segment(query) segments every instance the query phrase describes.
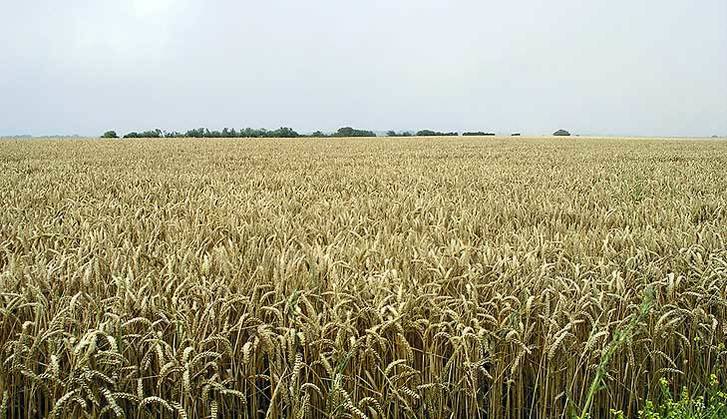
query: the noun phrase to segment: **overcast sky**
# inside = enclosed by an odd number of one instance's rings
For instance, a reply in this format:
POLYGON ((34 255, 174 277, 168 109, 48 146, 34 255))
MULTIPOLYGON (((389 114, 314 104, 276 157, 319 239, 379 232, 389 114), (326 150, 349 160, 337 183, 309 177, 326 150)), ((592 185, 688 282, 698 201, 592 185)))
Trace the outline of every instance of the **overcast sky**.
POLYGON ((156 128, 182 130, 197 127, 292 127, 299 131, 332 130, 344 125, 377 130, 399 129, 476 130, 546 134, 562 127, 581 134, 708 136, 714 134, 727 135, 727 0, 531 0, 527 1, 333 0, 275 0, 239 1, 207 0, 0 0, 0 134, 66 134, 97 135, 110 128, 120 132, 156 128))

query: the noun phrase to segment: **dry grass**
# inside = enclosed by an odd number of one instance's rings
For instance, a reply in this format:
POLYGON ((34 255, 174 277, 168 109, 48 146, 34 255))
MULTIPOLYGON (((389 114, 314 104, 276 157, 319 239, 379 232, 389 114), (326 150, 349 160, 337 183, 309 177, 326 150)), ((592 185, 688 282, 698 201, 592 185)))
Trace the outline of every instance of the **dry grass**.
POLYGON ((46 141, 0 141, 0 392, 6 417, 351 417, 355 418, 452 417, 565 417, 569 408, 581 411, 597 372, 602 369, 605 388, 592 395, 591 415, 605 418, 612 407, 633 416, 646 398, 658 397, 660 378, 667 378, 677 391, 683 384, 697 391, 714 375, 725 383, 727 306, 727 142, 564 139, 415 139, 46 141), (624 341, 603 364, 611 341, 624 341))

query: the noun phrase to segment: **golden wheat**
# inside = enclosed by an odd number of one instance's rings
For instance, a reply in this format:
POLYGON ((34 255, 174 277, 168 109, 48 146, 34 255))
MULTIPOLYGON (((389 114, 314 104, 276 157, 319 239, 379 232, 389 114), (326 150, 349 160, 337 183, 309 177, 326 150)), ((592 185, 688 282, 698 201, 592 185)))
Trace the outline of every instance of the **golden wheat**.
POLYGON ((713 375, 727 383, 727 143, 718 141, 547 139, 409 139, 48 141, 0 141, 0 413, 7 417, 270 417, 324 418, 485 417, 491 418, 564 417, 584 407, 595 417, 607 417, 612 407, 633 416, 647 398, 659 398, 659 379, 699 391, 713 375), (601 375, 608 390, 589 394, 590 385, 601 375))

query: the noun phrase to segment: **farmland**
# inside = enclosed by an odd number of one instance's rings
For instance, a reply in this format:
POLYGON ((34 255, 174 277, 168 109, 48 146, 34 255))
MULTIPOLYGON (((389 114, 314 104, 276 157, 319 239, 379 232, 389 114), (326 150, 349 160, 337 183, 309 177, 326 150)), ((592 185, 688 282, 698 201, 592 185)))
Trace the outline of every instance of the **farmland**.
POLYGON ((6 417, 280 417, 427 418, 446 417, 549 418, 589 412, 594 417, 609 417, 612 408, 634 418, 647 401, 661 402, 665 387, 677 397, 683 388, 696 395, 727 380, 727 141, 565 138, 458 138, 398 139, 213 139, 0 141, 0 392, 6 417))

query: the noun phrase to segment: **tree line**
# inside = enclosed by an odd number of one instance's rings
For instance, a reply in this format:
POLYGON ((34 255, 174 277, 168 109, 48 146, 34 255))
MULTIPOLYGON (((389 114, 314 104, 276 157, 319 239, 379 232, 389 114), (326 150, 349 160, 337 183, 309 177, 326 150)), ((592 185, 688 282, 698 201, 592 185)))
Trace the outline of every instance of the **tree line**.
MULTIPOLYGON (((273 130, 263 129, 243 128, 238 130, 234 128, 225 128, 220 131, 203 128, 192 129, 185 132, 171 131, 166 131, 158 129, 137 132, 133 131, 123 135, 123 138, 287 138, 310 137, 324 138, 329 137, 377 137, 376 133, 372 131, 357 129, 350 127, 342 127, 332 133, 325 133, 321 131, 316 131, 310 134, 301 134, 288 127, 282 127, 273 130)), ((388 137, 400 137, 419 136, 423 137, 434 136, 442 137, 451 136, 459 136, 459 132, 442 132, 425 129, 413 133, 409 131, 397 132, 392 130, 385 132, 388 137)), ((493 132, 474 131, 472 132, 463 132, 461 136, 495 136, 493 132)), ((101 138, 120 138, 116 132, 112 130, 104 133, 101 138)), ((559 130, 552 135, 559 136, 570 136, 569 131, 559 130)), ((513 133, 512 136, 519 136, 519 133, 513 133)))
MULTIPOLYGON (((184 132, 172 131, 166 131, 158 129, 143 131, 133 131, 126 134, 121 138, 287 138, 310 137, 376 137, 376 134, 372 131, 356 129, 349 127, 345 127, 339 128, 335 133, 325 133, 321 131, 316 131, 309 135, 301 134, 289 127, 282 127, 272 130, 265 129, 243 128, 238 130, 234 128, 225 128, 221 130, 210 130, 206 128, 201 128, 191 129, 184 132)), ((119 138, 119 134, 112 130, 104 133, 101 138, 119 138)))

